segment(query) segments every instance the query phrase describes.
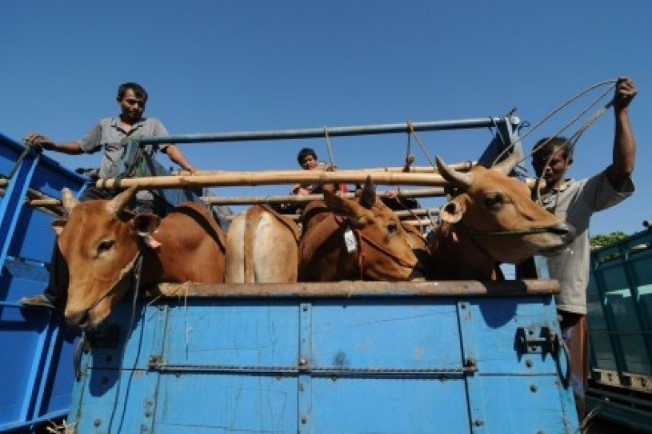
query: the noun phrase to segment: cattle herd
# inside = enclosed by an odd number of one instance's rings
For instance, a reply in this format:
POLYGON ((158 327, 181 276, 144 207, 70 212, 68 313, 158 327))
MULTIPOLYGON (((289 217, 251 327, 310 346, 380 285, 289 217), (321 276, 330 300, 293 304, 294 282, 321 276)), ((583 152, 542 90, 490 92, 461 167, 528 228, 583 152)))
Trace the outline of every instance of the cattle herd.
POLYGON ((229 283, 275 283, 353 280, 494 280, 500 278, 499 263, 521 263, 533 255, 549 255, 564 249, 574 238, 574 229, 535 204, 525 183, 508 176, 520 156, 514 155, 490 169, 475 165, 469 172, 459 172, 437 159, 438 171, 449 184, 452 199, 440 209, 440 225, 426 237, 413 227, 405 225, 377 196, 370 178, 355 198, 345 199, 334 193, 324 192, 324 200, 309 203, 304 209, 300 225, 267 206, 257 204, 234 218, 226 235, 203 204, 187 202, 179 205, 164 219, 151 214, 134 214, 124 209, 136 192, 136 186, 127 189, 112 200, 77 201, 66 189, 61 195, 67 218, 53 222, 59 248, 68 266, 69 280, 65 317, 70 324, 82 328, 95 327, 108 316, 113 305, 130 290, 133 272, 138 266, 141 285, 165 282, 229 283))

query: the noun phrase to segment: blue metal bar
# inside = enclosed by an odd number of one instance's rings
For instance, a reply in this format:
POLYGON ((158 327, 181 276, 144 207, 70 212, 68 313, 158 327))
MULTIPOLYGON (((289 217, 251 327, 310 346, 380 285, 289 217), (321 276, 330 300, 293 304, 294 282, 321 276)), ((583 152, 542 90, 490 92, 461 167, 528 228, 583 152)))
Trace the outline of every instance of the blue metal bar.
POLYGON ((0 203, 0 245, 2 246, 0 252, 0 264, 4 265, 18 219, 23 208, 24 200, 36 167, 38 165, 40 154, 35 152, 31 152, 23 159, 9 183, 6 189, 5 194, 0 203))
MULTIPOLYGON (((312 388, 312 377, 306 371, 298 375, 298 422, 298 434, 313 433, 312 388)), ((312 324, 313 304, 304 302, 299 305, 300 334, 298 366, 306 367, 314 365, 312 349, 312 324)))
POLYGON ((427 131, 460 129, 485 128, 497 125, 505 125, 511 122, 510 117, 482 118, 459 120, 415 122, 411 123, 403 123, 338 127, 329 127, 302 129, 234 132, 230 133, 174 135, 168 136, 158 136, 140 139, 140 144, 177 143, 222 142, 249 141, 309 138, 324 137, 327 133, 329 137, 345 136, 368 135, 395 133, 407 133, 411 131, 427 131))
POLYGON ((38 389, 35 395, 35 401, 32 410, 31 420, 32 419, 40 414, 42 408, 45 395, 45 391, 47 384, 47 379, 56 377, 56 365, 53 372, 52 362, 55 352, 55 348, 61 330, 59 324, 62 322, 54 315, 50 315, 50 316, 47 326, 48 331, 42 334, 47 335, 47 347, 49 347, 50 351, 45 351, 45 346, 41 351, 42 357, 44 357, 41 373, 40 381, 38 385, 38 389))
POLYGON ((12 422, 4 425, 0 425, 0 432, 2 433, 21 428, 25 428, 33 426, 56 419, 64 418, 68 412, 67 410, 61 410, 57 411, 54 411, 34 419, 27 421, 12 422))
MULTIPOLYGON (((43 368, 44 360, 46 356, 44 355, 46 346, 51 342, 50 337, 50 328, 46 325, 45 329, 39 334, 35 348, 34 357, 31 362, 31 366, 29 376, 26 385, 25 390, 31 392, 24 394, 20 412, 20 420, 31 420, 34 412, 34 404, 39 398, 34 394, 40 381, 44 381, 44 375, 43 368)), ((50 317, 48 323, 52 320, 50 317)))

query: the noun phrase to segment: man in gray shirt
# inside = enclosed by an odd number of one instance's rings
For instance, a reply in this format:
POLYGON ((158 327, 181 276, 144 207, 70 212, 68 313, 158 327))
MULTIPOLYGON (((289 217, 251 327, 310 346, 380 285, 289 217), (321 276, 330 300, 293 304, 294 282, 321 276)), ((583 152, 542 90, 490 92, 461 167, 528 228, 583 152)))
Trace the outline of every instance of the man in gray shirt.
MULTIPOLYGON (((168 135, 167 131, 159 119, 143 117, 148 94, 142 86, 132 81, 119 86, 117 100, 122 113, 117 117, 101 119, 80 141, 57 144, 47 137, 37 133, 31 133, 27 138, 28 142, 44 149, 71 154, 92 153, 104 149, 99 171, 99 179, 114 178, 121 175, 120 170, 127 156, 129 139, 168 135)), ((65 302, 68 279, 67 268, 55 244, 50 267, 50 282, 44 293, 34 296, 24 297, 18 301, 25 305, 52 308, 56 305, 63 306, 65 302)), ((196 170, 186 160, 182 153, 172 144, 143 145, 141 157, 144 163, 154 158, 157 149, 167 154, 170 160, 192 174, 196 170)), ((130 209, 141 212, 165 213, 165 203, 155 199, 150 191, 138 191, 135 204, 130 209)), ((82 193, 79 200, 112 199, 118 192, 106 189, 101 189, 91 186, 82 193)))
MULTIPOLYGON (((146 90, 138 84, 133 82, 128 82, 120 85, 118 89, 117 101, 121 111, 120 116, 102 119, 84 136, 78 141, 57 144, 47 137, 36 133, 28 134, 27 141, 48 150, 70 154, 94 153, 102 149, 103 153, 98 174, 100 179, 114 178, 123 175, 120 170, 126 158, 129 139, 134 139, 170 135, 159 119, 143 117, 148 96, 146 90)), ((141 146, 142 156, 146 160, 151 160, 155 158, 155 153, 159 150, 168 155, 170 160, 191 173, 195 172, 194 167, 188 163, 181 151, 174 144, 157 144, 141 146)), ((151 193, 147 191, 140 191, 136 197, 139 211, 145 211, 161 213, 160 207, 153 206, 154 199, 151 193)), ((81 195, 80 200, 99 199, 110 199, 115 195, 113 191, 91 187, 81 195)))
POLYGON ((563 337, 569 348, 572 373, 571 377, 580 421, 584 418, 584 391, 588 376, 588 347, 586 317, 586 294, 590 269, 589 222, 592 214, 615 205, 630 196, 635 191, 631 176, 634 169, 636 146, 629 119, 628 108, 637 92, 635 85, 629 78, 618 78, 613 103, 615 118, 615 132, 612 164, 601 172, 587 179, 576 181, 565 177, 565 172, 571 167, 573 159, 571 142, 563 137, 542 138, 534 147, 532 164, 538 177, 545 179, 546 186, 540 197, 542 206, 573 225, 577 231, 577 237, 567 250, 558 256, 547 259, 550 276, 560 281, 561 291, 557 298, 557 305, 563 337))

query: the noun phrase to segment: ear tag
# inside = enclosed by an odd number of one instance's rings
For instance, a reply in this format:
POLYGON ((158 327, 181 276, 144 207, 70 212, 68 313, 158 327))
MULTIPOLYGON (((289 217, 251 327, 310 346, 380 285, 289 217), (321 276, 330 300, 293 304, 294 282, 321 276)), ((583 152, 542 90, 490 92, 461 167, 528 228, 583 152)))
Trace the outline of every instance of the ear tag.
POLYGON ((144 241, 147 246, 153 249, 156 249, 162 245, 161 243, 150 235, 148 235, 144 237, 144 241))
POLYGON ((351 253, 357 250, 357 242, 354 234, 351 228, 347 228, 344 232, 344 240, 346 248, 348 253, 351 253))

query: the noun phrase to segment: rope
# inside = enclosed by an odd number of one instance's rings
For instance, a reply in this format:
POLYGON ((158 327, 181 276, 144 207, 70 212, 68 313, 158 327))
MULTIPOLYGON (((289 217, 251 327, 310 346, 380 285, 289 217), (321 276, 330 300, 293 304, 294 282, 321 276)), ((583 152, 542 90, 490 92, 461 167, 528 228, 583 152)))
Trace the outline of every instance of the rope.
MULTIPOLYGON (((575 101, 589 92, 599 87, 610 84, 609 88, 603 93, 595 99, 582 111, 568 122, 560 129, 550 137, 558 136, 583 116, 610 92, 614 89, 617 80, 612 79, 600 82, 588 87, 570 98, 570 99, 553 110, 545 116, 523 135, 518 138, 515 142, 505 148, 494 160, 492 165, 495 165, 503 156, 536 130, 549 119, 575 101)), ((521 163, 534 154, 534 152, 531 152, 523 157, 518 163, 521 163)))
MULTIPOLYGON (((563 147, 568 147, 566 167, 572 155, 575 147, 580 138, 589 127, 613 105, 613 101, 610 101, 598 110, 569 138, 567 144, 563 147)), ((540 177, 537 178, 534 189, 535 193, 535 200, 541 204, 540 187, 546 169, 549 165, 554 155, 550 155, 545 164, 540 177)), ((598 98, 583 112, 571 121, 574 122, 587 111, 592 107, 614 87, 613 85, 608 91, 604 93, 598 98)), ((552 136, 546 141, 540 145, 538 149, 531 152, 529 156, 533 155, 546 144, 560 133, 562 132, 560 130, 558 133, 552 136)), ((558 191, 555 198, 555 203, 553 207, 553 213, 556 209, 558 200, 558 191)), ((565 175, 566 169, 563 170, 561 177, 565 175)))
POLYGON ((333 170, 334 170, 336 166, 334 160, 334 156, 332 146, 329 138, 328 131, 327 127, 324 127, 324 131, 327 148, 327 149, 329 156, 329 163, 332 171, 333 170))
POLYGON ((408 120, 407 126, 408 132, 409 134, 414 136, 415 139, 421 148, 422 151, 429 163, 434 169, 436 166, 433 160, 429 154, 423 143, 415 130, 412 122, 408 120))
POLYGON ((411 134, 409 134, 409 131, 414 129, 412 121, 408 121, 407 126, 408 124, 408 129, 406 149, 406 154, 404 163, 403 172, 409 172, 411 164, 416 160, 411 152, 411 134))
POLYGON ((142 148, 139 144, 139 140, 136 138, 129 138, 124 146, 127 147, 132 143, 135 149, 132 154, 127 156, 125 163, 125 167, 124 171, 116 176, 113 191, 117 192, 121 190, 120 184, 122 179, 135 177, 137 169, 141 168, 145 162, 145 154, 142 148))

